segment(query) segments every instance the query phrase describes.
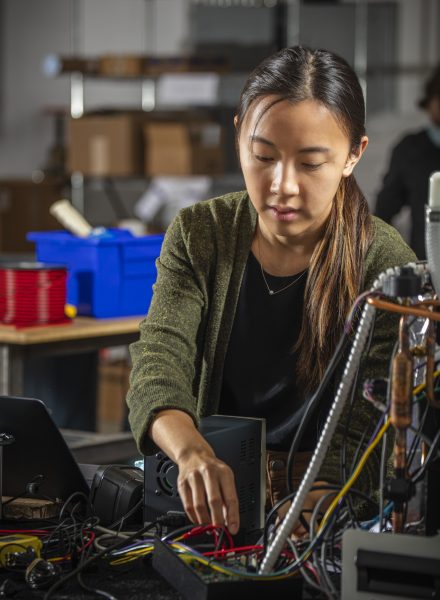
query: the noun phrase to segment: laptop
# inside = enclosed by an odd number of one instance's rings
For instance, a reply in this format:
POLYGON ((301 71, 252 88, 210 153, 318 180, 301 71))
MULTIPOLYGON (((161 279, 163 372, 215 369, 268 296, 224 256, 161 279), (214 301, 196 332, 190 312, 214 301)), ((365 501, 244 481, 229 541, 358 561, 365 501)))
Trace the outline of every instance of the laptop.
POLYGON ((81 492, 88 496, 90 489, 86 479, 68 447, 62 435, 43 402, 39 399, 7 396, 0 396, 0 433, 12 435, 14 439, 12 443, 3 446, 3 496, 29 496, 28 490, 33 488, 33 497, 66 501, 74 492, 81 492))

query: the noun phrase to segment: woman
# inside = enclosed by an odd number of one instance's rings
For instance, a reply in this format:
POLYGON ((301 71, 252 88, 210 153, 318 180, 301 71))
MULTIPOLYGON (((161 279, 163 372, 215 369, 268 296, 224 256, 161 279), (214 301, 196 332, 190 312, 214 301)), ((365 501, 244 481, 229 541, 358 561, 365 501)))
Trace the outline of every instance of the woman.
MULTIPOLYGON (((344 321, 355 298, 386 268, 414 260, 414 255, 393 228, 370 216, 366 202, 351 173, 367 147, 364 101, 357 77, 344 60, 327 51, 295 47, 281 51, 265 60, 249 77, 242 92, 235 121, 239 159, 247 189, 183 209, 168 230, 158 264, 158 278, 148 316, 141 325, 141 340, 132 345, 133 368, 128 398, 131 425, 140 450, 148 455, 158 446, 179 465, 179 492, 189 518, 196 523, 226 524, 233 534, 239 529, 238 503, 231 470, 217 458, 196 427, 199 417, 216 413, 267 418, 267 445, 271 457, 268 471, 276 471, 277 458, 287 451, 306 400, 318 384, 342 332, 344 321)), ((378 321, 365 372, 386 373, 392 328, 384 314, 378 321)), ((362 398, 351 422, 348 448, 352 455, 363 431, 375 425, 376 415, 362 398)), ((340 433, 336 435, 320 473, 320 482, 339 482, 340 433)), ((312 451, 325 410, 321 413, 306 433, 301 451, 312 451)), ((369 468, 364 468, 362 487, 368 491, 376 478, 377 466, 371 459, 369 468)), ((312 508, 323 492, 310 493, 305 507, 312 508)))

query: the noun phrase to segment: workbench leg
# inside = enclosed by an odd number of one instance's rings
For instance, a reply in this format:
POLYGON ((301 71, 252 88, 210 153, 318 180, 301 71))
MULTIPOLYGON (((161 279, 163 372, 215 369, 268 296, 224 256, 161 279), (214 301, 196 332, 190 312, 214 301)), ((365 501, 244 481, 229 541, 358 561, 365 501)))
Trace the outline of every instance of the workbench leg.
POLYGON ((9 367, 10 360, 9 353, 9 345, 0 345, 0 395, 8 395, 9 393, 10 378, 9 367))
POLYGON ((23 396, 23 387, 24 367, 23 369, 24 358, 19 349, 14 348, 6 344, 0 345, 0 395, 6 395, 23 396))

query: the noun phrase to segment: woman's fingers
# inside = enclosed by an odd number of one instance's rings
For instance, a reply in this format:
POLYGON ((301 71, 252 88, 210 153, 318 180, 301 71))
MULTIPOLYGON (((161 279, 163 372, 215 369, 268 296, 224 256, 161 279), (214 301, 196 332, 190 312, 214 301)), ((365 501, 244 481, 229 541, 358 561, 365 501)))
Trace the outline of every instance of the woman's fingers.
POLYGON ((216 476, 212 476, 207 470, 205 482, 207 496, 212 522, 216 525, 221 526, 226 525, 232 534, 237 533, 239 528, 239 505, 236 490, 234 476, 232 470, 222 462, 218 468, 216 476))
POLYGON ((239 530, 239 505, 235 487, 234 477, 230 467, 217 459, 204 461, 192 468, 180 468, 178 483, 179 492, 185 511, 193 523, 212 523, 217 526, 227 525, 233 535, 239 530))
POLYGON ((178 485, 179 494, 181 498, 185 511, 192 522, 198 524, 206 524, 211 522, 209 511, 206 500, 206 495, 203 480, 199 472, 195 471, 184 477, 179 476, 178 485))
POLYGON ((194 506, 194 510, 197 516, 197 523, 210 523, 212 521, 207 501, 206 489, 205 488, 206 483, 203 476, 199 471, 191 474, 189 481, 191 486, 194 506))
POLYGON ((179 495, 181 499, 184 509, 190 521, 194 523, 198 523, 197 516, 195 512, 194 507, 191 488, 186 481, 182 481, 178 480, 178 487, 179 495))

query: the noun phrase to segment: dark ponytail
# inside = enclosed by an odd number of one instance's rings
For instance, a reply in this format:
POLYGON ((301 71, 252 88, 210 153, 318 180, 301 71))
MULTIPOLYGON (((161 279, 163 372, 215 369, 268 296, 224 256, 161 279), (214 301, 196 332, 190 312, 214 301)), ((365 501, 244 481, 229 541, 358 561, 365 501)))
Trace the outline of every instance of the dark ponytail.
MULTIPOLYGON (((341 179, 326 226, 323 237, 317 245, 311 259, 306 289, 302 327, 296 347, 299 353, 297 373, 300 386, 306 393, 316 387, 332 355, 342 331, 345 319, 352 304, 362 288, 364 279, 363 265, 371 239, 371 220, 368 205, 353 175, 341 179)), ((365 107, 363 95, 357 76, 345 60, 326 50, 314 50, 298 46, 282 50, 263 61, 249 76, 241 95, 237 113, 237 138, 248 109, 257 101, 270 95, 275 97, 274 103, 283 100, 294 103, 310 99, 316 100, 326 107, 337 119, 350 141, 351 152, 355 153, 359 150, 362 138, 365 134, 365 107)), ((274 104, 270 103, 265 107, 263 114, 274 104)))

